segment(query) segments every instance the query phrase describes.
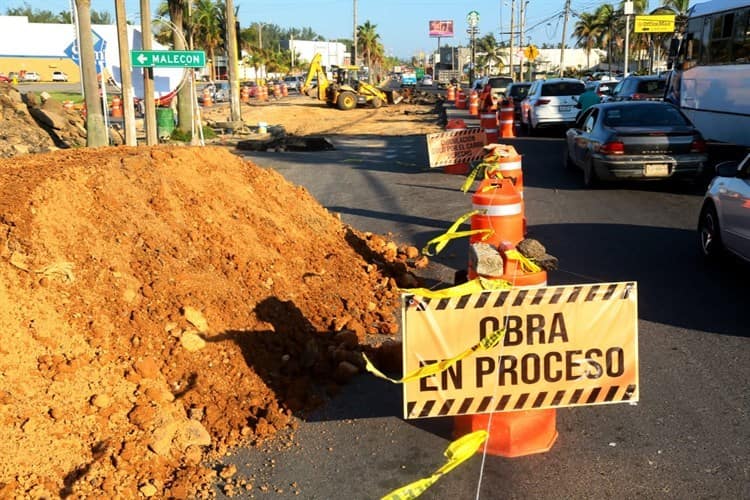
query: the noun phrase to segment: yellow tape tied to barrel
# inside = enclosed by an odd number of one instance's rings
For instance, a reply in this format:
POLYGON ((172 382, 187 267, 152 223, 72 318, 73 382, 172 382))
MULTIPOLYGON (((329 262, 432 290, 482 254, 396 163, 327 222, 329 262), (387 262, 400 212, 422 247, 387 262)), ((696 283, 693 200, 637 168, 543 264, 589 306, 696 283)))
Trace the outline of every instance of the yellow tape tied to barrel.
POLYGON ((423 247, 422 252, 424 255, 433 256, 439 253, 446 246, 448 242, 454 239, 470 236, 477 234, 484 234, 482 240, 488 238, 493 231, 492 229, 482 229, 463 231, 457 231, 459 226, 472 216, 481 212, 478 210, 474 210, 459 217, 449 228, 445 233, 427 242, 427 244, 423 247), (434 254, 430 252, 430 247, 434 245, 435 247, 435 252, 434 254))
MULTIPOLYGON (((488 179, 487 169, 493 166, 493 163, 489 163, 486 161, 482 161, 470 172, 461 188, 462 192, 466 193, 473 183, 483 167, 485 169, 485 173, 484 177, 488 179)), ((501 173, 498 178, 502 178, 501 173)))
POLYGON ((476 454, 480 446, 484 443, 488 436, 488 432, 484 430, 479 430, 468 434, 454 441, 449 445, 443 455, 449 460, 430 476, 416 481, 391 492, 381 498, 381 500, 412 500, 417 498, 443 476, 451 471, 476 454))
POLYGON ((374 366, 364 353, 363 355, 367 371, 378 377, 396 384, 400 384, 420 379, 421 378, 438 374, 471 355, 479 349, 488 350, 498 346, 505 334, 505 328, 495 331, 458 355, 448 359, 425 365, 411 372, 400 379, 393 379, 385 375, 374 366))
POLYGON ((513 260, 517 260, 524 271, 528 273, 535 273, 541 271, 541 267, 515 249, 505 250, 505 254, 507 258, 513 260))

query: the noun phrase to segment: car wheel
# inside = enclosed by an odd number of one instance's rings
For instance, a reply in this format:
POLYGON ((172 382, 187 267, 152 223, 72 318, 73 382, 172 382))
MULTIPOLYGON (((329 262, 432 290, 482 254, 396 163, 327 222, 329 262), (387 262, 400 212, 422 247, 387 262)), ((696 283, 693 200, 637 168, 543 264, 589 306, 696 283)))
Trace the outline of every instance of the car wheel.
POLYGON ((699 247, 703 256, 708 260, 713 261, 717 259, 723 251, 723 244, 721 238, 718 216, 715 207, 710 203, 706 203, 701 211, 698 226, 699 247))
POLYGON ((592 160, 590 159, 584 164, 583 171, 583 183, 586 188, 596 188, 599 182, 594 169, 592 160))

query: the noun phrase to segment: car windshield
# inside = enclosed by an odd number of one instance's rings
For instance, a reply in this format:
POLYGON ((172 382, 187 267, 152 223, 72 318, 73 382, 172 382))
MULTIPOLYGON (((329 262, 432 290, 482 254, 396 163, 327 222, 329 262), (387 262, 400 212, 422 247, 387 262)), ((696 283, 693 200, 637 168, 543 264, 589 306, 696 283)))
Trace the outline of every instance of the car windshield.
POLYGON ((489 84, 491 88, 507 88, 508 85, 512 83, 512 79, 508 78, 492 78, 489 80, 489 84))
POLYGON ((637 105, 638 106, 627 105, 606 109, 604 116, 604 125, 608 127, 632 127, 685 126, 690 124, 680 112, 674 107, 670 105, 654 103, 655 104, 637 105))
POLYGON ((664 90, 666 82, 666 79, 660 79, 658 80, 643 80, 638 83, 637 93, 643 94, 658 95, 660 96, 664 94, 664 90))
POLYGON ((541 93, 542 96, 564 96, 579 95, 583 93, 585 89, 583 82, 556 82, 554 83, 546 83, 542 86, 541 93))
POLYGON ((528 94, 529 86, 524 85, 524 86, 517 85, 511 87, 510 92, 510 96, 514 98, 525 98, 528 94))

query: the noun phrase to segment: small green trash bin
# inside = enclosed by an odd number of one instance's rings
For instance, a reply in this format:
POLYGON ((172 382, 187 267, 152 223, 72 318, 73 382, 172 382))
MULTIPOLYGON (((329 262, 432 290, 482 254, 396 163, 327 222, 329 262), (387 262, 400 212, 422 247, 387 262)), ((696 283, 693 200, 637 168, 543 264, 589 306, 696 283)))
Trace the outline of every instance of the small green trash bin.
POLYGON ((172 109, 168 107, 156 107, 157 134, 159 138, 169 138, 175 128, 174 117, 174 113, 172 109))

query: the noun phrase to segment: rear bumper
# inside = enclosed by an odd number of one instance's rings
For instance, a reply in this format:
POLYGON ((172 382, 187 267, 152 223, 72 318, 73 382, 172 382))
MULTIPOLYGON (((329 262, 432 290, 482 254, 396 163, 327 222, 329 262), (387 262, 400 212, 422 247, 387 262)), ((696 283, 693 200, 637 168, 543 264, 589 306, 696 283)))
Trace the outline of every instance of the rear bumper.
POLYGON ((688 155, 664 156, 596 156, 592 158, 594 170, 599 178, 605 180, 632 179, 661 179, 675 177, 696 177, 702 173, 707 160, 707 154, 690 154, 688 155), (647 165, 654 170, 659 170, 655 173, 647 171, 647 165), (665 168, 656 166, 667 166, 665 168))

